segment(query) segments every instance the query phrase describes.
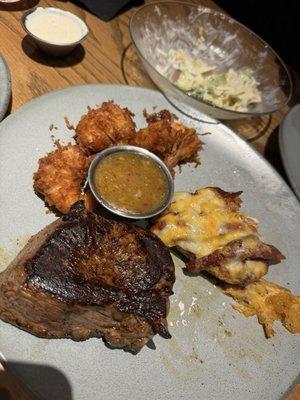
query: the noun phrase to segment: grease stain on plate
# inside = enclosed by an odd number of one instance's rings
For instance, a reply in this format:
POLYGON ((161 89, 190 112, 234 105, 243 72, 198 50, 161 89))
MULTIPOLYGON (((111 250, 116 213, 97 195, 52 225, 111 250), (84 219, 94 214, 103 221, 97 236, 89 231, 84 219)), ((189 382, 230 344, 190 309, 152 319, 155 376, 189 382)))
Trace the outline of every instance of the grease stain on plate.
POLYGON ((31 237, 33 235, 27 234, 14 239, 10 239, 5 247, 1 246, 0 247, 0 272, 4 270, 23 248, 27 243, 31 237))
MULTIPOLYGON (((221 289, 201 276, 191 277, 185 276, 182 271, 185 263, 173 255, 176 270, 175 294, 170 299, 170 311, 168 317, 169 326, 172 337, 160 351, 161 362, 167 372, 182 381, 187 382, 192 376, 196 376, 203 363, 209 364, 210 360, 205 358, 206 346, 214 347, 227 362, 228 373, 233 373, 233 369, 243 381, 248 382, 252 380, 251 369, 248 364, 255 364, 256 368, 263 368, 264 361, 267 360, 270 344, 263 346, 252 338, 251 329, 244 339, 244 349, 234 345, 239 333, 236 329, 239 318, 243 318, 246 324, 248 319, 237 314, 233 314, 231 305, 232 300, 223 294, 221 289), (206 337, 205 342, 199 342, 200 333, 206 337)), ((257 330, 261 328, 257 323, 257 330)))
POLYGON ((44 338, 37 342, 36 346, 31 349, 30 350, 30 358, 35 361, 39 361, 46 360, 47 358, 47 347, 49 343, 49 339, 44 339, 44 338))

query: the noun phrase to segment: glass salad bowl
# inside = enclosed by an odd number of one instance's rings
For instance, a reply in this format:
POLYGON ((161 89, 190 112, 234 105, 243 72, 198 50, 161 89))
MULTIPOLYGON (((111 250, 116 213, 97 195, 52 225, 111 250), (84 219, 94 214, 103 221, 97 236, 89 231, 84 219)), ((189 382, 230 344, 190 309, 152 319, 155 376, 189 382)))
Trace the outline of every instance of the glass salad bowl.
POLYGON ((258 36, 243 25, 231 18, 205 7, 183 2, 167 2, 149 4, 138 10, 130 20, 130 30, 132 41, 149 75, 154 82, 169 99, 174 99, 217 119, 237 119, 249 116, 257 116, 275 112, 287 104, 292 94, 292 83, 288 70, 282 61, 272 48, 258 36), (209 82, 203 91, 200 83, 197 90, 188 86, 190 82, 189 68, 194 65, 196 60, 197 68, 194 72, 193 78, 201 82, 200 77, 204 79, 205 83, 209 82), (250 93, 248 89, 235 83, 237 75, 251 79, 254 83, 256 94, 250 93), (238 106, 240 100, 246 96, 250 99, 245 108, 238 106), (220 89, 229 94, 221 104, 220 89), (204 73, 199 73, 199 62, 204 64, 204 73), (220 84, 225 80, 228 87, 223 90, 220 84), (183 63, 173 61, 182 58, 182 54, 185 58, 183 63), (234 79, 229 79, 228 74, 233 75, 234 79), (233 97, 229 92, 233 90, 233 97), (205 73, 205 67, 209 68, 205 73))

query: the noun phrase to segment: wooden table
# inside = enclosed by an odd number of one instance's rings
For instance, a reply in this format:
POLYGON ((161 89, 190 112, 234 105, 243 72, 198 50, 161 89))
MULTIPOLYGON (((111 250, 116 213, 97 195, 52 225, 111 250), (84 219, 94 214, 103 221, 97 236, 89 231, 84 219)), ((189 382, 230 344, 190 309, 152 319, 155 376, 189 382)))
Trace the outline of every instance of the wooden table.
MULTIPOLYGON (((43 94, 53 90, 79 84, 90 83, 118 83, 155 88, 145 71, 131 43, 128 27, 128 21, 137 8, 131 9, 107 23, 103 22, 98 18, 68 1, 40 0, 39 6, 52 6, 71 11, 84 20, 90 29, 90 33, 86 41, 68 57, 61 59, 57 59, 41 54, 31 40, 25 34, 20 24, 20 19, 23 11, 37 4, 39 0, 22 0, 15 4, 0 4, 0 51, 4 56, 10 69, 12 81, 12 100, 8 111, 8 115, 30 100, 43 94)), ((300 78, 294 71, 290 70, 295 84, 295 92, 289 105, 283 109, 269 116, 245 119, 241 121, 227 122, 230 126, 247 140, 282 172, 280 157, 278 150, 278 127, 284 115, 293 104, 300 101, 300 78)), ((21 394, 22 390, 2 371, 0 365, 0 396, 1 400, 11 399, 28 400, 28 396, 21 394)), ((293 400, 300 399, 300 390, 299 385, 288 399, 293 400)), ((202 0, 201 4, 212 8, 219 9, 212 0, 202 0)), ((201 3, 196 1, 188 0, 197 3, 201 3)))

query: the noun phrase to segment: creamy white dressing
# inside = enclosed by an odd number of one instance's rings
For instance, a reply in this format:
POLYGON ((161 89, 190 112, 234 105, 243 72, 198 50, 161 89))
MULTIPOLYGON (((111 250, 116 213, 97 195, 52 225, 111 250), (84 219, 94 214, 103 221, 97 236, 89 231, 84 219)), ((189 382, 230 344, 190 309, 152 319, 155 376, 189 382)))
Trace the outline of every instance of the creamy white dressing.
POLYGON ((34 12, 28 15, 25 22, 26 28, 35 36, 47 42, 54 44, 70 44, 78 41, 88 32, 84 29, 84 25, 80 19, 70 13, 59 10, 38 8, 34 12))

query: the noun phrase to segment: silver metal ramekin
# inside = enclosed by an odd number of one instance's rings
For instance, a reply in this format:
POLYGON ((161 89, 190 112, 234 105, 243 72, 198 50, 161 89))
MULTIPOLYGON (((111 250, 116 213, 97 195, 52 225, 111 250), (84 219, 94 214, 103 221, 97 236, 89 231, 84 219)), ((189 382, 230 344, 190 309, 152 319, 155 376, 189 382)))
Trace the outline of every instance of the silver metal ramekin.
POLYGON ((88 180, 90 188, 94 196, 99 203, 104 207, 113 213, 127 218, 134 219, 144 219, 152 217, 162 212, 170 203, 173 197, 174 191, 174 182, 170 172, 168 168, 161 159, 151 152, 143 148, 127 145, 122 145, 118 146, 114 146, 106 149, 96 155, 91 164, 89 168, 88 176, 88 180), (138 154, 146 157, 154 161, 158 165, 159 165, 166 176, 169 188, 168 194, 166 198, 162 204, 156 209, 150 213, 131 213, 124 210, 116 207, 106 201, 96 189, 94 183, 94 178, 95 170, 98 164, 105 158, 109 155, 119 152, 126 152, 138 154))

